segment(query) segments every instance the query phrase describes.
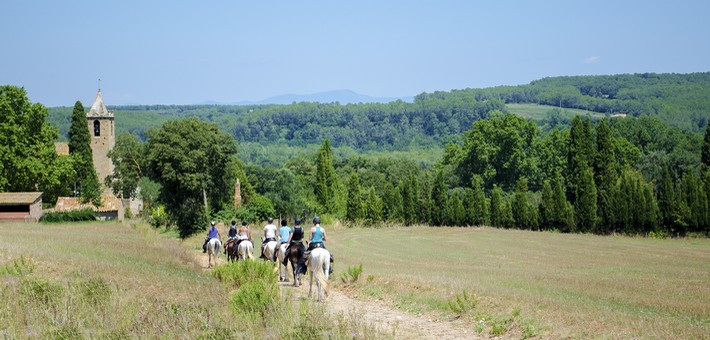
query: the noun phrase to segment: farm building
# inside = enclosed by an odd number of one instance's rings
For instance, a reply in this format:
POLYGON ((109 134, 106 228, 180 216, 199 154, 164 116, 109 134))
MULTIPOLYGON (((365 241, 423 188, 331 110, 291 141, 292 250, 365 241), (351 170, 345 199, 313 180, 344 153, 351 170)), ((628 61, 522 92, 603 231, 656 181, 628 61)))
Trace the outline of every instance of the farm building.
POLYGON ((7 193, 0 193, 0 221, 18 221, 35 222, 39 221, 42 215, 42 192, 11 192, 7 193))
POLYGON ((65 212, 86 209, 92 209, 99 220, 124 220, 124 210, 122 201, 114 195, 101 195, 102 206, 97 206, 87 203, 81 203, 77 197, 59 197, 54 210, 56 212, 65 212))

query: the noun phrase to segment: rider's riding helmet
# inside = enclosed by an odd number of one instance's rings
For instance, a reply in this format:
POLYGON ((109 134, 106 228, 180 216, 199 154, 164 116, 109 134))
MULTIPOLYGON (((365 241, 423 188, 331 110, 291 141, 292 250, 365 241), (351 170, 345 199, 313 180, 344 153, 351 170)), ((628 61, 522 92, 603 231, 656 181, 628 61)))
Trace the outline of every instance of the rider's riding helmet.
POLYGON ((273 222, 273 218, 272 217, 268 217, 268 222, 271 223, 273 222))
POLYGON ((234 220, 232 220, 231 223, 232 226, 235 226, 237 222, 234 220))
POLYGON ((215 221, 211 221, 211 226, 215 226, 216 224, 216 222, 215 221))
POLYGON ((287 226, 287 221, 288 220, 284 219, 281 221, 281 225, 283 226, 287 226))
POLYGON ((301 219, 297 218, 295 221, 295 225, 300 226, 301 224, 301 219))
POLYGON ((313 223, 316 224, 320 224, 321 222, 321 221, 320 217, 316 217, 313 219, 313 223))

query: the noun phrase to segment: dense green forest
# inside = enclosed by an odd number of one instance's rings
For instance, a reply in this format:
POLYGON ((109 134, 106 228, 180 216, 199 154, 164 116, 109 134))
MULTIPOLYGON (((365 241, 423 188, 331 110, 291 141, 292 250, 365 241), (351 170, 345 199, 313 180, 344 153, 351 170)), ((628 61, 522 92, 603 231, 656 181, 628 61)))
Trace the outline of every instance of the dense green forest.
MULTIPOLYGON (((515 109, 508 109, 505 104, 533 103, 591 112, 594 119, 600 118, 600 114, 625 113, 634 116, 656 116, 675 127, 698 132, 704 128, 710 114, 710 73, 686 74, 635 74, 603 76, 552 77, 534 81, 526 85, 457 90, 419 94, 412 104, 400 101, 382 104, 295 103, 288 105, 265 105, 243 106, 217 105, 160 105, 112 107, 116 114, 117 131, 131 133, 145 141, 147 129, 158 127, 166 121, 192 117, 217 123, 221 130, 231 135, 239 142, 251 142, 295 146, 318 145, 323 139, 329 139, 334 147, 347 146, 359 151, 405 150, 440 147, 470 128, 474 121, 487 117, 487 113, 493 110, 515 113, 515 109)), ((71 107, 50 108, 50 122, 59 128, 60 138, 66 135, 69 126, 71 107)), ((550 112, 537 120, 542 124, 563 124, 569 122, 569 116, 550 112)))

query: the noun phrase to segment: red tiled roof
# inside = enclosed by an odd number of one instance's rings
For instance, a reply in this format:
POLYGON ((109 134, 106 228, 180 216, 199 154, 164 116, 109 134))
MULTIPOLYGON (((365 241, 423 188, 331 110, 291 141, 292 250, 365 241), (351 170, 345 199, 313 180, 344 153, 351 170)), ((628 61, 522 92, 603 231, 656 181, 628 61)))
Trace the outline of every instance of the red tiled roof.
POLYGON ((58 212, 64 212, 89 208, 96 212, 110 212, 117 211, 122 208, 122 203, 120 199, 113 195, 101 195, 102 206, 97 207, 89 203, 81 203, 77 197, 58 197, 54 210, 58 212))

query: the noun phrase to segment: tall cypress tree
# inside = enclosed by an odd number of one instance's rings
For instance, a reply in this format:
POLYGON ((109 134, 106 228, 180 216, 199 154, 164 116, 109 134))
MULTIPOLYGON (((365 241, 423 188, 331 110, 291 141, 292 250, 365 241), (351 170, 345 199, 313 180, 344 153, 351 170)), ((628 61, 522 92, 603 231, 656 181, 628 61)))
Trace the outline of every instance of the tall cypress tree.
POLYGON ((554 179, 552 191, 553 191, 554 210, 552 214, 553 218, 552 226, 564 232, 569 232, 574 231, 574 209, 571 203, 568 202, 565 194, 564 185, 564 180, 560 173, 557 172, 554 179))
POLYGON ((701 152, 701 159, 702 163, 706 169, 710 167, 710 120, 709 120, 706 127, 706 133, 705 131, 704 141, 701 152))
POLYGON ((423 178, 422 177, 421 189, 419 192, 419 200, 418 219, 420 223, 427 224, 431 223, 432 198, 431 196, 432 192, 431 183, 428 174, 425 174, 423 178))
POLYGON ((444 180, 442 171, 438 171, 435 177, 434 183, 432 189, 432 211, 431 216, 432 224, 437 226, 441 225, 445 222, 446 216, 446 203, 448 199, 447 196, 447 186, 444 180))
POLYGON ((409 225, 413 224, 416 220, 417 215, 416 206, 417 198, 414 191, 414 182, 410 176, 401 181, 399 186, 398 186, 402 201, 401 209, 401 216, 405 224, 409 225))
POLYGON ((588 232, 594 229, 597 217, 597 193, 594 181, 593 171, 589 166, 581 170, 579 182, 577 186, 575 195, 578 199, 575 203, 575 214, 577 230, 581 232, 588 232))
POLYGON ((451 210, 449 217, 450 224, 454 226, 464 226, 466 221, 466 211, 463 204, 462 200, 459 193, 457 192, 452 194, 449 200, 449 204, 448 205, 451 210))
POLYGON ((595 181, 597 188, 597 206, 600 219, 596 232, 604 234, 608 233, 611 227, 614 223, 614 209, 613 205, 614 189, 617 177, 616 168, 616 159, 614 151, 614 146, 611 135, 611 131, 606 122, 602 119, 597 126, 597 149, 595 161, 595 181))
POLYGON ((332 212, 335 207, 334 194, 335 186, 336 176, 332 161, 332 151, 329 140, 327 138, 323 143, 321 148, 318 153, 316 168, 316 182, 314 190, 314 193, 319 204, 321 205, 325 212, 332 212))
POLYGON ((512 205, 512 212, 515 223, 518 228, 526 229, 530 229, 532 224, 531 217, 529 214, 529 210, 527 198, 528 184, 528 180, 524 177, 520 177, 516 183, 516 187, 515 191, 514 198, 512 205))
POLYGON ((372 224, 379 222, 382 218, 382 201, 376 193, 374 187, 370 187, 368 191, 367 197, 366 201, 364 205, 364 218, 367 223, 372 224))
POLYGON ((664 163, 662 178, 658 190, 658 205, 660 217, 660 220, 663 226, 670 229, 674 221, 674 190, 673 183, 668 165, 664 163))
POLYGON ((96 204, 100 203, 101 188, 99 183, 98 176, 94 168, 92 151, 90 143, 91 139, 88 128, 83 106, 81 102, 77 101, 73 109, 71 125, 69 131, 69 151, 72 158, 73 166, 77 176, 74 189, 79 192, 83 201, 91 201, 96 204))
POLYGON ((395 219, 396 213, 396 208, 395 189, 391 182, 387 182, 383 190, 383 195, 382 199, 383 203, 383 208, 382 215, 384 220, 391 221, 395 219))
POLYGON ((483 178, 479 175, 474 175, 472 179, 473 195, 473 200, 472 205, 473 211, 472 220, 472 224, 477 226, 486 225, 490 224, 490 209, 488 206, 488 202, 483 189, 483 178))
POLYGON ((490 207, 491 211, 490 215, 491 225, 499 228, 504 226, 504 204, 502 196, 502 190, 495 184, 494 184, 491 195, 491 202, 490 207))
POLYGON ((351 175, 348 185, 348 190, 346 208, 346 219, 350 221, 354 221, 359 220, 362 216, 362 204, 360 183, 359 178, 356 172, 351 175))
POLYGON ((555 221, 555 203, 552 188, 549 180, 545 180, 543 184, 543 188, 541 194, 541 201, 539 206, 539 210, 540 226, 544 229, 551 227, 555 221))

